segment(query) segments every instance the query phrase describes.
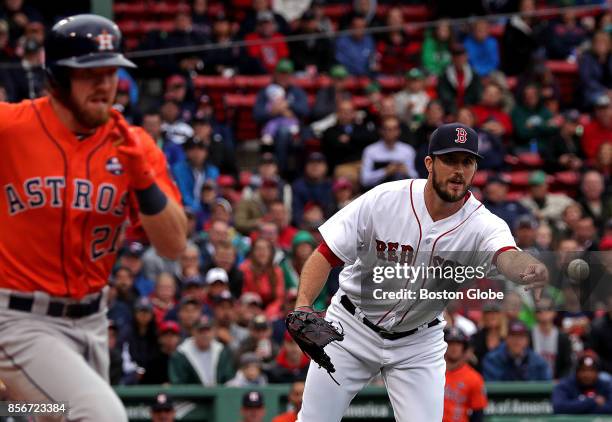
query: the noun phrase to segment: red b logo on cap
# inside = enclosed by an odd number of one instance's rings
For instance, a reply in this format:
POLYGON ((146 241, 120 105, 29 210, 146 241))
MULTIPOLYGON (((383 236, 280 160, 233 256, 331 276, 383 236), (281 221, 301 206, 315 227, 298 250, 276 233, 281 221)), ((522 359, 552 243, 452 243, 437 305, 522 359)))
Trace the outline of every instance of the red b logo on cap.
POLYGON ((467 141, 467 131, 463 128, 456 128, 457 137, 456 138, 454 141, 454 142, 463 144, 464 143, 467 141))

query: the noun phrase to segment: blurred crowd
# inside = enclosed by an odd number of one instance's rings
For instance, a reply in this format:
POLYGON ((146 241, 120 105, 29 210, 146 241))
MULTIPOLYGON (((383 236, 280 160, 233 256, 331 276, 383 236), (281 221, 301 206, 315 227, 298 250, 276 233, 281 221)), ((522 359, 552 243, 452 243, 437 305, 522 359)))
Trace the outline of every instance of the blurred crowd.
MULTIPOLYGON (((608 382, 612 367, 612 213, 610 174, 612 163, 612 15, 607 8, 587 15, 565 10, 543 20, 529 15, 541 6, 571 5, 575 2, 512 1, 464 2, 460 11, 443 2, 429 12, 435 22, 420 32, 410 29, 401 7, 376 0, 354 1, 352 11, 332 21, 322 1, 254 1, 243 8, 195 0, 175 14, 169 29, 150 31, 130 47, 141 50, 203 45, 211 47, 196 53, 166 54, 138 60, 141 69, 131 75, 121 70, 115 106, 134 124, 142 125, 164 151, 189 218, 189 245, 178 261, 166 261, 134 231, 128 231, 111 280, 109 319, 112 384, 189 384, 255 387, 273 383, 301 383, 310 362, 286 333, 283 318, 294 306, 301 267, 321 240, 317 229, 326 219, 367 189, 386 181, 428 176, 423 163, 430 134, 443 122, 458 121, 478 130, 482 160, 479 164, 480 183, 473 190, 487 208, 507 222, 520 247, 540 256, 556 271, 541 303, 516 290, 507 290, 503 303, 451 304, 445 318, 457 330, 455 341, 464 345, 450 360, 469 363, 487 381, 569 380, 553 396, 564 413, 570 395, 582 393, 575 369, 594 368, 602 382, 608 382), (257 128, 258 159, 254 166, 241 166, 244 140, 236 136, 236 121, 222 118, 206 86, 197 89, 193 81, 203 74, 229 78, 239 75, 271 75, 271 81, 257 92, 250 116, 257 128), (587 306, 575 290, 586 290, 565 274, 568 262, 578 257, 597 261, 598 279, 587 306), (571 98, 563 97, 559 79, 547 64, 550 59, 576 66, 571 98), (329 79, 311 98, 295 80, 322 76, 329 79), (395 93, 386 92, 381 85, 387 76, 403 78, 403 87, 395 93), (510 18, 453 20, 471 14, 511 13, 510 18), (333 38, 334 30, 351 30, 333 38), (162 81, 156 93, 153 80, 162 81), (386 31, 369 31, 386 25, 386 31)), ((3 0, 0 10, 0 101, 19 101, 44 95, 44 31, 58 16, 48 16, 21 0, 3 0)), ((323 311, 339 284, 336 268, 314 305, 323 311)), ((609 394, 596 393, 583 412, 609 410, 609 394)), ((245 403, 261 402, 261 396, 246 395, 245 403)))

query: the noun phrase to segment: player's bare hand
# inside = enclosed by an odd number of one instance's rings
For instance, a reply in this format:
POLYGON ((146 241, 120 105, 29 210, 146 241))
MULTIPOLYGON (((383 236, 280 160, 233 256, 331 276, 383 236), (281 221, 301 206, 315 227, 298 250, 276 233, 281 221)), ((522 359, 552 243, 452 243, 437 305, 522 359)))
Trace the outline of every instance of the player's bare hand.
POLYGON ((545 265, 538 263, 529 264, 525 269, 520 275, 524 285, 525 290, 533 290, 537 302, 541 299, 542 288, 546 286, 548 282, 548 271, 545 265))
POLYGON ((116 129, 113 135, 115 139, 113 143, 117 148, 119 154, 119 158, 130 180, 130 186, 135 189, 140 190, 146 189, 152 185, 154 181, 154 172, 150 164, 147 162, 145 150, 137 133, 117 110, 111 109, 111 118, 114 120, 116 129))

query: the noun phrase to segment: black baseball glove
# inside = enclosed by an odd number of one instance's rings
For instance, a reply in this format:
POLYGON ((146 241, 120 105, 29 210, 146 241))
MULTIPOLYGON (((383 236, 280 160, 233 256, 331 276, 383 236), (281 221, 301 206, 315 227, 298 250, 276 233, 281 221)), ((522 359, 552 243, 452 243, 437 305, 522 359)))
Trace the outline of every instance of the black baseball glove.
POLYGON ((324 347, 333 341, 342 341, 344 337, 344 333, 339 330, 323 318, 319 313, 315 312, 310 308, 305 307, 296 309, 288 314, 285 321, 287 329, 290 334, 304 353, 308 356, 321 367, 328 371, 331 375, 335 370, 330 358, 324 351, 324 347))

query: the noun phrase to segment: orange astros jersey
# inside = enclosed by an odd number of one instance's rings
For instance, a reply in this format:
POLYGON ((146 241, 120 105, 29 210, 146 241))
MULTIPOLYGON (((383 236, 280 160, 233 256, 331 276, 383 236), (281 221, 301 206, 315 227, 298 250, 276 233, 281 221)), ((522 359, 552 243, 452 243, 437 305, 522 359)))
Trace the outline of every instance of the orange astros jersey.
POLYGON ((469 422, 468 411, 484 409, 487 405, 487 399, 485 389, 484 381, 481 375, 468 364, 465 364, 453 370, 446 372, 446 378, 443 422, 469 422))
MULTIPOLYGON (((122 168, 117 150, 109 136, 115 124, 111 118, 91 136, 81 141, 62 124, 52 108, 48 96, 36 100, 13 104, 0 103, 0 223, 0 287, 23 292, 43 291, 51 295, 77 298, 98 291, 105 285, 114 263, 123 224, 129 215, 133 224, 139 224, 137 205, 133 192, 128 191, 128 177, 122 168)), ((158 185, 167 195, 180 203, 178 190, 169 175, 164 155, 145 131, 141 128, 138 133, 142 140, 148 160, 154 168, 158 185)))

